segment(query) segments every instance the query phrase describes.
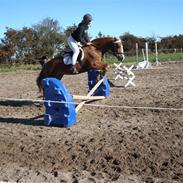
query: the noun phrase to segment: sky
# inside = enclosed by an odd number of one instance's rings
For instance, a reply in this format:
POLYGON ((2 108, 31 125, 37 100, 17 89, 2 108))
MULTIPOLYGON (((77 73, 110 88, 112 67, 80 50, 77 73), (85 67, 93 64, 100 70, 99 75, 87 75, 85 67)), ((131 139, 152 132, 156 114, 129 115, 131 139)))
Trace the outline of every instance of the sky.
POLYGON ((93 16, 93 20, 89 29, 89 35, 95 38, 98 34, 100 30, 103 35, 119 36, 127 32, 139 37, 146 37, 150 36, 159 37, 166 37, 164 36, 183 34, 183 0, 0 0, 0 38, 3 38, 7 27, 19 30, 25 26, 30 27, 40 22, 45 18, 49 17, 59 21, 61 27, 65 28, 70 25, 77 24, 81 21, 84 14, 89 13, 93 16))

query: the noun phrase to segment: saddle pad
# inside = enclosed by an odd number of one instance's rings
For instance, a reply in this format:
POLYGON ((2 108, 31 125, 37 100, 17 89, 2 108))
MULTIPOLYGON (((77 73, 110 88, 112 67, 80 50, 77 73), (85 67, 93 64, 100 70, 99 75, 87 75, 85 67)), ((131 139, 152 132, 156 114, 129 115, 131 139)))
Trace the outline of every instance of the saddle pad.
POLYGON ((69 65, 72 64, 72 56, 69 54, 65 54, 63 58, 63 61, 65 65, 69 65))
MULTIPOLYGON (((63 55, 63 61, 65 65, 69 65, 72 64, 72 54, 74 53, 71 52, 69 53, 67 53, 63 55)), ((80 52, 78 56, 77 61, 82 61, 84 58, 84 52, 81 48, 80 51, 80 52)))

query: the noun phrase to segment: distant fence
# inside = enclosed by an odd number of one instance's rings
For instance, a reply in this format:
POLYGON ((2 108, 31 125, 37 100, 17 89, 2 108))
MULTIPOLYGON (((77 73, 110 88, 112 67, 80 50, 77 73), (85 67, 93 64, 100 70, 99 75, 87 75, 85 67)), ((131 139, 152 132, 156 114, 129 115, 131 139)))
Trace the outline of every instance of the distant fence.
MULTIPOLYGON (((148 49, 148 54, 149 60, 150 62, 154 62, 158 60, 161 62, 164 61, 178 61, 183 60, 183 48, 166 49, 162 48, 158 48, 158 43, 154 43, 154 49, 148 49)), ((16 59, 8 60, 5 62, 0 62, 0 72, 2 69, 2 67, 17 67, 23 65, 27 65, 25 69, 27 68, 31 70, 36 70, 41 68, 35 65, 39 65, 39 64, 38 60, 32 60, 24 58, 24 63, 21 59, 17 60, 16 59)), ((123 62, 134 62, 143 61, 145 57, 144 57, 146 49, 144 44, 143 48, 141 45, 140 49, 137 43, 134 45, 134 49, 130 51, 125 51, 125 61, 123 62)), ((107 55, 106 53, 105 59, 107 63, 112 63, 117 62, 117 59, 109 53, 107 55)))
MULTIPOLYGON (((183 60, 183 50, 182 48, 166 49, 161 49, 163 48, 158 49, 158 46, 156 42, 153 49, 149 49, 147 50, 148 54, 148 58, 150 62, 157 62, 157 60, 161 62, 164 61, 178 61, 183 60)), ((123 62, 137 62, 145 60, 146 50, 146 49, 145 45, 139 49, 137 42, 135 46, 134 44, 134 49, 131 51, 125 52, 125 61, 123 62)), ((110 63, 117 62, 117 60, 114 56, 108 55, 106 58, 107 61, 105 62, 110 63)))

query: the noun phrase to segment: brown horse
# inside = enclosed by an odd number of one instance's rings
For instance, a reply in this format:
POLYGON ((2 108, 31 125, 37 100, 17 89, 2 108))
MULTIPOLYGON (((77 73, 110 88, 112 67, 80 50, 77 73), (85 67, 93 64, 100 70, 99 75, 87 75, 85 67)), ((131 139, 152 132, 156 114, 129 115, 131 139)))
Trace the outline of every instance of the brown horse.
MULTIPOLYGON (((93 40, 91 45, 85 46, 82 48, 84 51, 84 58, 81 62, 76 64, 76 68, 79 74, 80 73, 87 72, 88 70, 93 69, 101 70, 104 74, 105 73, 107 69, 107 65, 102 62, 103 55, 108 51, 110 51, 116 56, 118 60, 124 60, 124 56, 123 47, 121 40, 113 37, 103 37, 105 38, 101 38, 95 39, 93 40)), ((40 90, 42 89, 41 83, 42 79, 46 78, 47 77, 52 77, 56 78, 60 80, 62 79, 63 75, 68 74, 66 75, 72 74, 70 69, 71 65, 65 65, 63 61, 63 57, 58 57, 52 59, 44 65, 37 79, 37 84, 40 90)))

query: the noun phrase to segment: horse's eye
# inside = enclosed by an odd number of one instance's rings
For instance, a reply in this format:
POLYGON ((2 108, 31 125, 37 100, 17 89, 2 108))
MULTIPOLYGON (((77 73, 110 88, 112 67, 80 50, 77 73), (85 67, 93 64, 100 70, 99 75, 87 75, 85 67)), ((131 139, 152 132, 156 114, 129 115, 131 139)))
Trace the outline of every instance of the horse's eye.
POLYGON ((116 48, 120 48, 119 44, 116 44, 116 48))

